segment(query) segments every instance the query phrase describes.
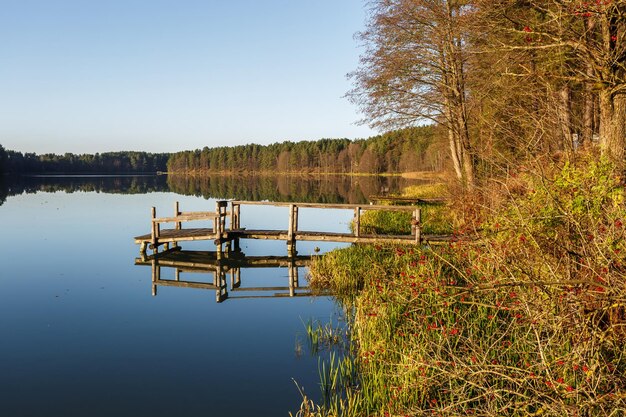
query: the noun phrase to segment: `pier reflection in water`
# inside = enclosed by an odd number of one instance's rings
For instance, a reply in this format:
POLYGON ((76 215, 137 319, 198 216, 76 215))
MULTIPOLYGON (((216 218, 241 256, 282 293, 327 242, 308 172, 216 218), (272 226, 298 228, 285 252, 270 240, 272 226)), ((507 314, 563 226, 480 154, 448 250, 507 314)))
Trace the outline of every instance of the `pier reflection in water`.
POLYGON ((196 251, 182 250, 178 246, 168 251, 154 255, 135 258, 135 265, 151 266, 152 272, 152 295, 156 297, 158 288, 162 286, 214 290, 216 302, 220 303, 228 299, 239 298, 273 298, 303 296, 312 296, 311 290, 305 285, 301 285, 300 279, 301 269, 309 265, 313 257, 293 255, 287 256, 246 256, 242 251, 231 251, 224 253, 208 251, 196 251), (242 286, 242 269, 274 268, 287 269, 287 286, 242 286), (163 278, 164 272, 163 268, 173 269, 173 278, 163 278), (206 275, 207 279, 197 279, 202 274, 206 275), (195 279, 188 279, 192 274, 195 279))

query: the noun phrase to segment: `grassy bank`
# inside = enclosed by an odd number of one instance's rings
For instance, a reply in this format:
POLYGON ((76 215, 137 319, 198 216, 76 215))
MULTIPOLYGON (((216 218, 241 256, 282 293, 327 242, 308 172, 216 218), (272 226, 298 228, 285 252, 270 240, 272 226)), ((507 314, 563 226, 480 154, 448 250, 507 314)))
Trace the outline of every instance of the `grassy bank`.
MULTIPOLYGON (((361 218, 361 229, 364 233, 373 234, 411 234, 411 223, 412 213, 404 212, 374 211, 365 211, 361 218)), ((440 203, 429 203, 425 204, 421 204, 422 225, 422 233, 429 234, 449 234, 453 232, 453 225, 454 219, 451 210, 446 204, 440 203)), ((419 185, 407 187, 398 197, 404 197, 417 199, 422 198, 449 198, 449 192, 445 183, 433 183, 431 184, 419 185)))
POLYGON ((329 253, 312 266, 311 285, 333 290, 350 314, 352 363, 358 377, 335 387, 332 398, 319 405, 304 404, 299 415, 374 416, 469 415, 492 416, 614 416, 626 414, 626 250, 624 188, 609 164, 590 161, 574 166, 567 164, 540 179, 526 174, 505 185, 499 198, 491 200, 481 215, 481 240, 460 239, 444 247, 430 248, 387 246, 355 246, 329 253))

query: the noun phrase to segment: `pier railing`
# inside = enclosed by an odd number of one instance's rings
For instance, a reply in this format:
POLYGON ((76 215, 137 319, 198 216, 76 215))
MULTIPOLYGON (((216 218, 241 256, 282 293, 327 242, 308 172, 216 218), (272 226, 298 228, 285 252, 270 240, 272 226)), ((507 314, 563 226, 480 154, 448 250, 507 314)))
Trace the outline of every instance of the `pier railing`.
POLYGON ((295 245, 297 240, 360 243, 420 243, 424 240, 431 241, 447 240, 446 236, 429 235, 425 237, 422 233, 421 208, 416 206, 407 206, 339 204, 299 203, 267 202, 234 200, 229 201, 220 200, 216 202, 215 212, 182 212, 177 201, 174 207, 174 215, 170 217, 157 217, 156 208, 152 208, 151 230, 150 234, 135 237, 135 242, 141 245, 141 252, 145 253, 148 246, 156 252, 161 244, 168 250, 170 244, 177 246, 179 241, 213 240, 219 254, 223 243, 227 243, 226 251, 230 250, 230 243, 234 242, 236 251, 239 247, 239 239, 266 239, 287 241, 288 252, 295 251, 295 245), (353 226, 351 232, 328 232, 299 230, 299 212, 300 208, 352 210, 353 214, 353 226), (363 211, 378 210, 397 212, 411 212, 411 235, 397 235, 364 233, 361 223, 363 211), (241 227, 241 206, 260 206, 289 207, 288 228, 284 230, 254 230, 241 227), (195 228, 183 228, 183 222, 204 221, 209 223, 211 227, 195 228), (161 224, 174 223, 173 228, 162 229, 161 224))
MULTIPOLYGON (((290 240, 294 239, 298 231, 299 208, 330 209, 351 210, 354 212, 353 219, 353 236, 357 238, 362 237, 361 228, 361 214, 365 211, 373 211, 377 210, 403 212, 412 212, 413 214, 411 221, 411 234, 414 238, 415 243, 421 242, 421 211, 420 207, 412 206, 398 206, 365 204, 361 205, 353 204, 336 204, 306 203, 291 203, 256 201, 247 201, 233 200, 231 203, 232 208, 231 212, 235 213, 235 223, 239 229, 240 207, 246 205, 285 207, 289 207, 289 223, 287 233, 290 240)), ((382 241, 386 235, 379 235, 382 241)))

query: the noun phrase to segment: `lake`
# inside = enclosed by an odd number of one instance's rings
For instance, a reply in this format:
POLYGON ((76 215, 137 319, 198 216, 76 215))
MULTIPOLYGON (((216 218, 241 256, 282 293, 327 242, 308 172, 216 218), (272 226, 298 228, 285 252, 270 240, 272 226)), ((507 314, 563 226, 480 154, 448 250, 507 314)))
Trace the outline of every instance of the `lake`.
MULTIPOLYGON (((363 203, 365 196, 402 187, 401 179, 364 179, 326 178, 309 181, 293 178, 169 179, 164 176, 126 177, 98 177, 59 176, 6 179, 0 182, 0 256, 2 267, 0 275, 0 415, 13 416, 286 416, 298 409, 301 399, 299 386, 313 399, 319 398, 318 358, 307 349, 305 323, 311 320, 325 322, 342 319, 332 297, 270 297, 275 291, 254 290, 232 293, 224 301, 217 304, 215 290, 161 285, 153 296, 151 267, 134 264, 140 252, 132 237, 150 232, 150 206, 167 216, 172 214, 174 201, 179 201, 182 211, 213 211, 216 199, 234 198, 264 200, 363 203)), ((240 270, 241 288, 284 287, 289 285, 288 268, 274 267, 240 270)), ((286 228, 287 214, 267 207, 242 207, 242 227, 286 228)), ((317 212, 312 211, 299 214, 302 225, 324 225, 324 231, 346 231, 352 215, 350 211, 317 212)), ((247 256, 287 255, 285 242, 245 240, 240 247, 247 256)), ((323 253, 339 244, 298 243, 298 254, 311 255, 317 245, 323 253)), ((212 242, 182 243, 183 249, 191 251, 213 251, 212 242)), ((186 280, 211 280, 208 273, 181 274, 186 280)), ((175 268, 162 267, 161 278, 175 280, 175 268)), ((298 270, 298 286, 306 288, 306 270, 298 270)))

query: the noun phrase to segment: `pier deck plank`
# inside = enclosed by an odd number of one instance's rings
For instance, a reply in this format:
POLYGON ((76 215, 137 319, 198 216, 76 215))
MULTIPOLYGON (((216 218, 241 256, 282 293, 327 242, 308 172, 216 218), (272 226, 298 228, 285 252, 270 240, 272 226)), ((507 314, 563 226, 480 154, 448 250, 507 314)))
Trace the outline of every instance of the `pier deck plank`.
MULTIPOLYGON (((294 236, 296 241, 322 241, 356 243, 407 243, 415 241, 415 237, 411 235, 377 235, 371 234, 356 236, 351 233, 325 232, 308 231, 295 231, 294 236)), ((214 240, 216 235, 213 229, 167 229, 161 230, 158 239, 160 243, 165 243, 181 241, 208 240, 214 240)), ((226 231, 222 233, 222 240, 229 240, 237 238, 246 239, 275 240, 289 240, 288 230, 268 230, 236 229, 226 231)), ((435 242, 446 241, 451 238, 447 235, 423 235, 422 240, 429 242, 435 242)), ((137 244, 151 242, 151 234, 145 234, 134 238, 137 244)))
MULTIPOLYGON (((208 240, 215 238, 215 231, 211 228, 189 228, 187 229, 163 229, 161 230, 158 238, 159 242, 166 243, 178 241, 208 240)), ((136 243, 150 243, 152 238, 150 234, 145 234, 134 238, 136 243)))

